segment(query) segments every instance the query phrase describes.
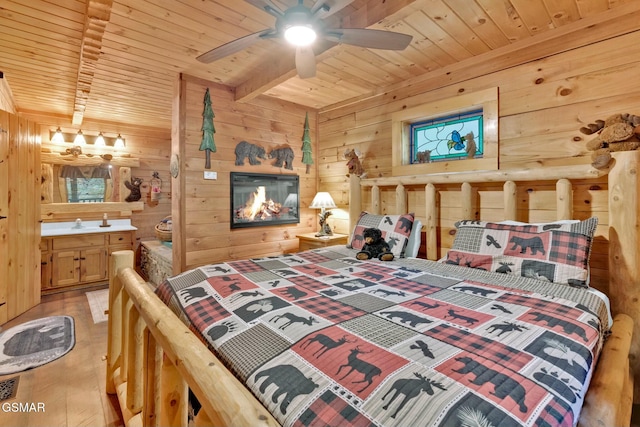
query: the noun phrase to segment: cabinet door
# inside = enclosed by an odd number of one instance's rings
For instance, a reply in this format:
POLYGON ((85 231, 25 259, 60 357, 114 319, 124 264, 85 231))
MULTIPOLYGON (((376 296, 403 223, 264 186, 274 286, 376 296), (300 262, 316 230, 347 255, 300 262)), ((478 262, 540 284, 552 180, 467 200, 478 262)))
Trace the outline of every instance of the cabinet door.
POLYGON ((47 289, 51 288, 52 284, 51 268, 52 262, 52 257, 51 253, 47 252, 41 252, 41 289, 47 289))
POLYGON ((52 258, 53 262, 52 277, 52 287, 70 286, 80 282, 80 251, 72 251, 64 251, 54 252, 52 258))
POLYGON ((106 268, 106 252, 104 248, 96 248, 92 249, 88 249, 80 251, 80 280, 83 282, 99 281, 100 280, 106 279, 107 275, 106 268))

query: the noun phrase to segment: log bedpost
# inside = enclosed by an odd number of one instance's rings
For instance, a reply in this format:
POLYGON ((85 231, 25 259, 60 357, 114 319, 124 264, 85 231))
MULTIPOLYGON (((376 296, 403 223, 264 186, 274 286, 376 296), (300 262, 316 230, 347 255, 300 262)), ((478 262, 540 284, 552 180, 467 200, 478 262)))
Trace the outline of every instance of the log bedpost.
POLYGON ((517 214, 517 187, 515 182, 511 181, 506 181, 503 186, 504 206, 504 220, 516 220, 517 214))
MULTIPOLYGON (((371 201, 372 213, 377 215, 380 214, 380 203, 381 195, 379 186, 375 185, 373 185, 371 191, 371 201)), ((359 191, 363 191, 360 189, 359 187, 359 191)), ((354 223, 352 226, 355 225, 354 223)))
POLYGON ((426 251, 427 259, 432 260, 438 260, 437 229, 438 222, 439 220, 436 187, 431 182, 425 186, 425 200, 426 218, 425 222, 426 236, 426 251))
POLYGON ((360 184, 360 177, 356 176, 355 174, 351 174, 349 179, 349 225, 348 230, 350 230, 349 234, 351 234, 351 231, 357 222, 360 214, 362 211, 362 198, 361 194, 362 192, 360 184))
POLYGON ((637 403, 640 399, 640 369, 637 364, 640 356, 640 202, 639 192, 640 188, 640 152, 636 151, 612 153, 615 163, 609 174, 609 287, 608 294, 611 300, 613 313, 627 313, 634 321, 634 335, 632 340, 630 354, 632 365, 635 369, 635 399, 637 403))
POLYGON ((557 220, 568 220, 573 219, 573 194, 571 182, 567 179, 559 179, 556 184, 556 198, 557 220))
POLYGON ((462 207, 461 212, 461 219, 469 219, 473 220, 477 219, 473 207, 473 189, 470 183, 464 182, 461 186, 461 203, 462 207))

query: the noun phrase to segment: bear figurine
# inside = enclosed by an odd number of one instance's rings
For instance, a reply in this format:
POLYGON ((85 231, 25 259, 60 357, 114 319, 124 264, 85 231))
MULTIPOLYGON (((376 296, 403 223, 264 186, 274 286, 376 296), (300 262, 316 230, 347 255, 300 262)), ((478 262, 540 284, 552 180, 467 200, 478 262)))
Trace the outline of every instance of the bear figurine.
POLYGON ((257 145, 250 143, 246 141, 241 141, 236 145, 235 152, 236 158, 235 165, 240 166, 244 165, 244 159, 248 158, 250 165, 260 165, 261 163, 258 158, 266 160, 266 154, 265 149, 257 145))
POLYGON ((356 254, 356 259, 363 260, 377 258, 382 261, 391 261, 394 259, 394 255, 390 250, 389 244, 383 239, 381 230, 374 228, 369 228, 364 230, 363 234, 364 240, 364 245, 361 251, 356 254))
POLYGON ((292 170, 293 168, 292 164, 294 157, 294 153, 292 148, 286 146, 284 147, 276 148, 271 150, 268 155, 268 159, 276 159, 273 165, 277 167, 283 167, 283 166, 287 169, 292 170))
POLYGON ((141 200, 141 191, 140 187, 144 179, 140 178, 132 177, 132 181, 130 182, 126 179, 125 184, 126 188, 130 190, 130 193, 125 199, 126 202, 133 202, 141 200))

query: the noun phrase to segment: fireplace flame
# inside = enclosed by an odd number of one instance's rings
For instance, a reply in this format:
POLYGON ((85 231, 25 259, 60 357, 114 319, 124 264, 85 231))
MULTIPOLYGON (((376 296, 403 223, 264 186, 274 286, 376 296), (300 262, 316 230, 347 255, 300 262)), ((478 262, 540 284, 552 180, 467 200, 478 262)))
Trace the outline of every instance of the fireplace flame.
POLYGON ((281 204, 275 202, 271 199, 267 200, 266 195, 266 188, 263 186, 258 186, 256 190, 248 200, 243 213, 244 218, 247 218, 252 221, 256 219, 264 220, 275 214, 280 214, 281 204))
POLYGON ((250 198, 245 209, 245 217, 251 219, 249 220, 254 220, 256 216, 262 209, 262 207, 266 200, 266 188, 263 186, 259 186, 250 198))

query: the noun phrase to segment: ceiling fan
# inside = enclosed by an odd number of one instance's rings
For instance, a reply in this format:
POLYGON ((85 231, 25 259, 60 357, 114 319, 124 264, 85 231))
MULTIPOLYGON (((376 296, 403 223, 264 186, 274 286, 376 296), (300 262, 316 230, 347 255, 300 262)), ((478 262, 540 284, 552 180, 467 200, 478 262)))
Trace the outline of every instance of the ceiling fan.
POLYGON ((297 72, 300 78, 307 78, 314 77, 316 73, 315 54, 312 47, 313 42, 320 38, 331 42, 348 44, 366 48, 390 50, 404 50, 412 40, 412 36, 400 33, 380 30, 351 28, 327 28, 323 20, 350 4, 354 0, 316 0, 311 8, 306 7, 302 0, 298 0, 298 4, 283 11, 271 0, 245 0, 250 4, 265 11, 276 18, 275 27, 263 30, 240 38, 217 47, 195 58, 203 63, 210 63, 242 50, 261 39, 283 38, 296 47, 295 62, 297 72))

